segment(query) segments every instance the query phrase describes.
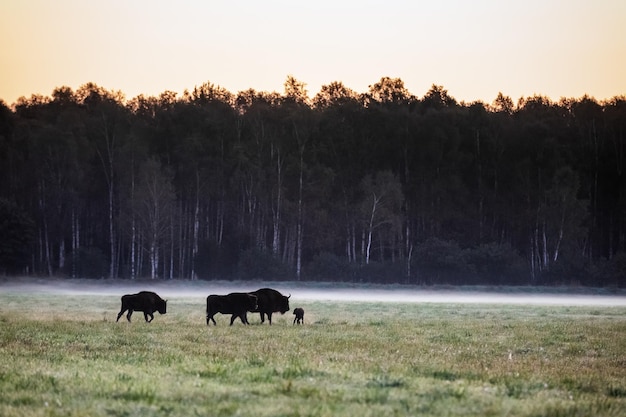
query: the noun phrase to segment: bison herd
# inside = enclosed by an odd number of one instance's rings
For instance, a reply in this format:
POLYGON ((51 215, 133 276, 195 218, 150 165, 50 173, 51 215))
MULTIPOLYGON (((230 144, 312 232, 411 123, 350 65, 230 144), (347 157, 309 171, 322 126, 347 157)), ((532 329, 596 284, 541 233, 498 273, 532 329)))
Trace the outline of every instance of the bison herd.
MULTIPOLYGON (((210 294, 206 300, 206 325, 217 324, 213 316, 218 313, 231 315, 230 324, 231 326, 238 317, 244 325, 250 324, 247 318, 247 312, 259 312, 262 324, 264 323, 266 315, 270 326, 272 322, 272 314, 277 312, 283 314, 289 311, 289 296, 282 295, 279 291, 269 288, 263 288, 256 291, 247 293, 235 292, 225 295, 210 294)), ((131 316, 134 311, 142 311, 146 322, 151 322, 154 318, 153 313, 158 311, 161 315, 166 313, 167 300, 164 300, 154 292, 142 291, 136 294, 128 294, 121 297, 121 309, 117 316, 117 322, 126 311, 127 320, 131 322, 131 316)), ((304 310, 298 307, 294 309, 295 318, 293 324, 303 324, 304 310)))

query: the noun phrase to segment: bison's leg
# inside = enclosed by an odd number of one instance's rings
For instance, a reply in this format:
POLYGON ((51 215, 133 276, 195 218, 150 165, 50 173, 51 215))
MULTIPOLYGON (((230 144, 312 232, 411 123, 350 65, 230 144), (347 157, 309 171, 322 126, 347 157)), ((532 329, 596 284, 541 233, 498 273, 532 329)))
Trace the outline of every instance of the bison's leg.
POLYGON ((144 315, 145 321, 149 323, 154 319, 153 312, 147 311, 143 313, 145 314, 144 315), (150 319, 147 318, 150 317, 150 319))
POLYGON ((127 310, 123 308, 122 309, 118 314, 117 317, 116 322, 118 322, 120 318, 124 313, 127 310))
POLYGON ((264 312, 260 312, 261 323, 263 324, 265 320, 265 314, 264 312))
POLYGON ((248 325, 249 323, 247 319, 247 312, 245 311, 243 311, 239 316, 241 320, 244 325, 248 325))
POLYGON ((232 326, 235 320, 238 316, 236 314, 232 314, 230 322, 230 326, 232 326))
POLYGON ((269 324, 270 326, 272 323, 272 319, 271 321, 272 315, 272 313, 270 312, 267 313, 269 324))
POLYGON ((297 315, 294 319, 293 323, 295 326, 297 319, 298 321, 298 319, 297 315))
POLYGON ((127 317, 128 322, 131 322, 131 318, 133 311, 132 309, 129 309, 126 317, 127 317))
POLYGON ((207 315, 207 326, 210 325, 210 321, 212 321, 215 326, 216 324, 216 322, 213 316, 214 315, 208 314, 207 315))

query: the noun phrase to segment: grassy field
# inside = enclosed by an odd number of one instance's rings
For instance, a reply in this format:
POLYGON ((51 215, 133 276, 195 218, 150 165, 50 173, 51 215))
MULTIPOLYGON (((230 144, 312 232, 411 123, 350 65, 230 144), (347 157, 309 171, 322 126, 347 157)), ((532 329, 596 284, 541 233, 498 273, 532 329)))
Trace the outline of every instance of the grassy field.
POLYGON ((29 294, 16 292, 0 294, 0 416, 387 416, 410 415, 447 416, 626 416, 626 307, 509 306, 490 305, 299 301, 293 298, 291 305, 305 307, 305 326, 292 326, 293 314, 274 316, 274 326, 260 325, 258 314, 250 315, 251 327, 237 322, 229 328, 229 316, 217 315, 218 326, 205 326, 204 297, 181 297, 168 300, 168 313, 146 325, 140 312, 133 315, 133 322, 114 322, 120 305, 118 296, 29 294))

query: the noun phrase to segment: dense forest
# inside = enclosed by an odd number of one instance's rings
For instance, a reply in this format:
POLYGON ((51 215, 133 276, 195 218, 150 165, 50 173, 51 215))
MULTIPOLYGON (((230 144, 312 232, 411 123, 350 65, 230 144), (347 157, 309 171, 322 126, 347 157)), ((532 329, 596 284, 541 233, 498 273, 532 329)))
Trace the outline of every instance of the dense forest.
POLYGON ((624 178, 626 131, 626 96, 600 101, 588 96, 557 101, 538 95, 516 101, 500 93, 491 104, 458 102, 441 86, 433 85, 421 99, 409 93, 401 79, 384 77, 360 94, 337 82, 329 83, 310 99, 304 83, 289 75, 283 94, 248 90, 234 94, 209 82, 181 94, 165 91, 157 97, 140 96, 130 99, 91 83, 76 89, 57 87, 50 97, 34 95, 9 105, 0 100, 0 274, 102 278, 311 280, 417 284, 558 285, 621 286, 626 285, 626 184, 624 178))

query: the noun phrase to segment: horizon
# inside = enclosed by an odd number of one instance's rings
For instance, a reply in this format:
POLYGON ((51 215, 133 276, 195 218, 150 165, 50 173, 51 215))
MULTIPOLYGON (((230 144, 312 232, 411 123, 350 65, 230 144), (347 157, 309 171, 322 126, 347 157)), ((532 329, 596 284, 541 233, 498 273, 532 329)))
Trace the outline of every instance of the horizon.
MULTIPOLYGON (((601 104, 610 102, 615 99, 626 99, 626 93, 620 93, 611 96, 599 98, 589 94, 585 93, 579 96, 561 96, 557 99, 538 92, 525 96, 516 97, 508 96, 500 91, 493 99, 489 100, 478 99, 469 101, 459 99, 449 92, 445 86, 434 84, 421 94, 416 94, 407 88, 408 94, 418 100, 422 100, 433 87, 441 87, 452 99, 456 100, 459 105, 470 105, 474 103, 481 103, 486 106, 492 105, 496 100, 499 94, 511 99, 515 108, 523 100, 535 97, 541 97, 546 98, 552 103, 557 104, 564 100, 580 100, 588 98, 601 104)), ((91 81, 82 84, 75 88, 67 85, 60 85, 53 88, 48 94, 42 93, 33 93, 21 96, 11 103, 0 97, 0 102, 4 102, 6 106, 13 109, 23 100, 27 101, 36 97, 42 97, 47 99, 54 100, 53 93, 59 89, 68 88, 75 94, 80 89, 91 84, 112 93, 121 95, 122 99, 122 104, 126 104, 138 97, 151 98, 149 97, 158 98, 165 93, 174 93, 176 100, 182 100, 186 94, 191 94, 195 89, 204 85, 204 84, 194 85, 192 88, 186 88, 181 92, 165 90, 155 94, 149 94, 139 93, 133 96, 129 96, 122 90, 117 90, 108 88, 95 82, 91 81)), ((222 88, 235 97, 239 94, 251 90, 259 93, 278 94, 284 97, 284 91, 269 90, 258 90, 252 87, 243 90, 231 91, 220 85, 207 80, 205 84, 210 84, 217 88, 222 88)), ((307 96, 309 100, 313 100, 320 91, 312 92, 307 89, 307 96)), ((351 90, 358 95, 368 94, 369 89, 362 91, 351 90)), ((371 84, 372 85, 384 78, 392 78, 384 76, 371 84)), ((348 88, 342 81, 339 80, 335 81, 341 83, 348 88)), ((302 81, 295 77, 297 81, 302 81)))

